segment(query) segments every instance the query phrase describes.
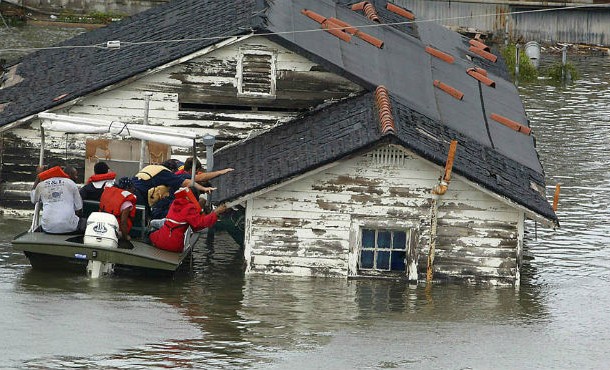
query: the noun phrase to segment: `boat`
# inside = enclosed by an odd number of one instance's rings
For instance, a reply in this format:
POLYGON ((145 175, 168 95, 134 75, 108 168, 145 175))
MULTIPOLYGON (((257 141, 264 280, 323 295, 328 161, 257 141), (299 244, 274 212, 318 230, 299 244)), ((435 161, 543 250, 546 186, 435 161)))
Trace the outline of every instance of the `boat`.
MULTIPOLYGON (((145 233, 146 227, 145 207, 138 205, 131 240, 119 240, 117 235, 118 225, 116 218, 111 214, 99 212, 89 212, 87 219, 87 228, 84 234, 49 234, 42 231, 37 227, 17 235, 12 241, 13 248, 25 254, 33 268, 38 269, 53 270, 57 269, 86 272, 88 277, 96 279, 104 275, 117 274, 124 274, 171 275, 183 267, 190 257, 195 244, 203 231, 194 232, 189 228, 185 236, 184 249, 182 253, 175 253, 159 249, 147 242, 145 233)), ((85 209, 95 210, 99 202, 86 201, 85 209)))
MULTIPOLYGON (((50 234, 43 232, 39 226, 40 203, 36 204, 32 224, 28 230, 17 235, 12 241, 13 248, 24 253, 34 269, 51 269, 74 270, 84 272, 93 279, 117 273, 131 272, 161 275, 172 274, 181 269, 189 261, 195 244, 204 230, 195 232, 189 227, 185 235, 183 253, 176 253, 158 249, 147 241, 146 229, 150 226, 145 206, 136 205, 136 215, 130 235, 131 241, 118 239, 118 223, 114 215, 98 212, 99 202, 83 201, 83 216, 87 217, 87 227, 84 234, 50 234)), ((44 142, 44 131, 48 130, 72 133, 109 133, 117 135, 127 135, 143 140, 152 140, 171 145, 184 146, 192 146, 195 154, 197 140, 203 137, 192 132, 186 133, 167 128, 128 124, 115 121, 109 122, 78 117, 58 115, 51 113, 41 113, 41 151, 39 164, 43 164, 44 142)))

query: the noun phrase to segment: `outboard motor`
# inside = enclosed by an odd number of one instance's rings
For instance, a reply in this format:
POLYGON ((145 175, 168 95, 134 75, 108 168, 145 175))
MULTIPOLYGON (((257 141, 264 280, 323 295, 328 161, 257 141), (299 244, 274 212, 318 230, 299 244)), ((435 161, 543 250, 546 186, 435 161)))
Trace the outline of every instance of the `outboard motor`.
MULTIPOLYGON (((101 248, 118 248, 118 231, 119 227, 118 222, 115 216, 111 214, 102 212, 92 212, 87 220, 87 225, 84 237, 84 244, 91 246, 98 246, 101 248)), ((92 278, 98 278, 103 274, 109 274, 113 272, 113 264, 108 262, 93 260, 89 260, 87 267, 87 273, 92 278)))

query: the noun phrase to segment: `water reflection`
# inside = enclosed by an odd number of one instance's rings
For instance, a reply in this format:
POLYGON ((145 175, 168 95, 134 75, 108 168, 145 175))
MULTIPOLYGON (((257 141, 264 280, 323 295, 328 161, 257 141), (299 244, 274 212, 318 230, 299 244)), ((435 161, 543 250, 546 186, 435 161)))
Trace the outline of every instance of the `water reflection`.
MULTIPOLYGON (((608 281, 610 274, 610 254, 608 249, 610 229, 610 177, 607 170, 608 164, 607 154, 610 147, 610 58, 596 57, 572 57, 572 61, 582 73, 582 78, 571 85, 560 87, 540 85, 527 85, 520 88, 528 114, 533 124, 541 160, 547 174, 547 183, 551 186, 561 183, 561 194, 558 212, 561 228, 557 230, 538 229, 538 239, 528 238, 527 243, 529 250, 536 258, 535 263, 544 266, 545 273, 553 274, 552 280, 572 279, 577 276, 593 276, 608 281)), ((531 231, 534 225, 530 222, 527 226, 531 231)))
MULTIPOLYGON (((380 280, 317 279, 292 277, 244 276, 240 248, 226 235, 217 235, 213 250, 200 244, 196 255, 193 273, 180 275, 173 279, 144 280, 117 277, 92 281, 81 275, 33 271, 19 263, 21 275, 16 278, 11 294, 23 297, 29 308, 17 310, 19 327, 8 328, 24 340, 30 337, 18 334, 22 330, 42 330, 45 341, 55 337, 63 338, 61 348, 51 346, 47 352, 38 340, 30 348, 30 356, 24 363, 30 367, 61 368, 66 366, 85 367, 107 366, 112 367, 242 367, 273 362, 276 350, 288 352, 310 350, 329 344, 336 334, 346 329, 377 332, 392 322, 413 323, 420 325, 436 325, 443 322, 450 323, 510 324, 523 325, 548 320, 548 312, 536 286, 521 289, 474 287, 458 285, 437 285, 430 290, 406 283, 380 280)), ((397 330, 393 336, 411 330, 406 326, 397 330)))

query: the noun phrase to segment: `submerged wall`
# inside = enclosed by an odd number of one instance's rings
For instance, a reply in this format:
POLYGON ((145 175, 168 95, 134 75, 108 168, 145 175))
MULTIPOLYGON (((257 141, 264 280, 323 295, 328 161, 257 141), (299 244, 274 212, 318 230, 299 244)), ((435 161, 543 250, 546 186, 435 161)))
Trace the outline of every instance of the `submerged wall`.
MULTIPOLYGON (((436 184, 442 169, 411 153, 389 145, 339 163, 320 172, 284 185, 249 200, 246 211, 245 257, 248 273, 297 275, 302 276, 361 276, 398 277, 425 280, 430 233, 431 189, 436 184), (407 262, 398 265, 402 270, 375 268, 361 269, 362 229, 404 231, 407 235, 407 250, 402 257, 407 262)), ((434 273, 435 279, 450 280, 455 278, 473 282, 482 281, 498 284, 519 284, 519 272, 523 240, 523 213, 474 187, 455 176, 439 204, 434 273)), ((404 251, 392 243, 393 252, 404 251)))

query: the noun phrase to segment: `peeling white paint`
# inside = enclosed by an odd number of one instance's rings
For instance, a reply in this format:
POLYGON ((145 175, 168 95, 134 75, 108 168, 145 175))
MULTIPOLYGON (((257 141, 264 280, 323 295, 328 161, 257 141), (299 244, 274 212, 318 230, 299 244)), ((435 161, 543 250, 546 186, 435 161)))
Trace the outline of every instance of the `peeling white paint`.
MULTIPOLYGON (((337 163, 324 170, 301 176, 299 180, 277 186, 267 191, 261 191, 248 206, 251 220, 245 231, 251 246, 250 252, 255 261, 249 272, 256 273, 288 273, 305 276, 316 275, 328 276, 330 270, 342 276, 357 276, 359 232, 363 219, 386 228, 402 224, 418 231, 414 244, 417 249, 408 264, 404 277, 413 280, 425 278, 425 263, 421 262, 427 255, 431 190, 438 178, 439 168, 411 153, 397 157, 392 164, 379 164, 378 158, 387 154, 384 147, 379 153, 373 153, 337 163), (329 265, 321 266, 320 261, 332 261, 329 265)), ((516 281, 517 276, 518 237, 523 223, 523 213, 472 186, 455 175, 447 193, 439 205, 439 214, 435 276, 446 276, 474 281, 483 280, 498 284, 516 281)))

